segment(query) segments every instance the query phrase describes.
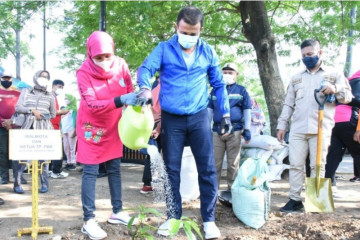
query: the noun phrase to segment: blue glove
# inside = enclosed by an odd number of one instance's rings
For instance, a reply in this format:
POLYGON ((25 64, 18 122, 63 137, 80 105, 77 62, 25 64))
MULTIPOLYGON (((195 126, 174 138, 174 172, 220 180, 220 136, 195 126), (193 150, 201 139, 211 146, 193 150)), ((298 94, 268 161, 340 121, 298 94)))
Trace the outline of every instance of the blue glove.
POLYGON ((146 88, 141 88, 139 92, 136 95, 136 105, 144 106, 148 104, 152 104, 152 95, 151 90, 150 90, 146 88))
POLYGON ((221 129, 221 135, 228 134, 232 134, 234 129, 233 128, 232 124, 231 123, 230 117, 223 117, 221 121, 221 125, 220 123, 221 129))
POLYGON ((115 98, 114 99, 115 104, 117 108, 122 107, 124 105, 136 105, 136 94, 134 93, 128 93, 115 98))
MULTIPOLYGON (((335 95, 333 94, 329 94, 329 96, 326 102, 332 103, 333 102, 336 100, 335 97, 335 95)), ((324 80, 322 80, 321 85, 319 89, 322 89, 325 85, 326 84, 324 80)))
POLYGON ((246 129, 242 132, 242 136, 244 137, 245 141, 250 141, 251 139, 251 134, 250 130, 246 129))

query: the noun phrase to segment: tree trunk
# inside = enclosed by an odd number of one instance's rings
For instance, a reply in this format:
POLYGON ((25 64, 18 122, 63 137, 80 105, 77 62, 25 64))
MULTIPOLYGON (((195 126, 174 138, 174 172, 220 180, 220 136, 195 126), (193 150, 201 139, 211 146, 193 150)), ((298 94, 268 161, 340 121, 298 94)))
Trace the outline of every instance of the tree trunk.
POLYGON ((271 134, 272 136, 276 136, 276 132, 277 120, 281 112, 285 95, 284 86, 279 73, 275 45, 275 38, 272 32, 268 19, 265 3, 262 1, 240 1, 239 8, 241 14, 244 36, 251 42, 255 49, 257 57, 257 61, 260 77, 264 92, 270 118, 271 134))
MULTIPOLYGON (((346 61, 344 69, 344 73, 346 77, 350 77, 352 65, 352 57, 353 47, 351 43, 348 43, 346 61)), ((351 11, 350 14, 351 22, 353 25, 357 22, 356 21, 357 6, 356 5, 351 11)), ((354 32, 352 29, 348 31, 348 36, 349 38, 353 37, 354 33, 354 32)))
POLYGON ((20 9, 19 11, 21 5, 18 5, 17 16, 17 26, 15 30, 16 38, 16 57, 15 55, 16 61, 16 78, 20 79, 21 81, 21 64, 20 59, 21 61, 20 46, 20 41, 21 17, 20 9))

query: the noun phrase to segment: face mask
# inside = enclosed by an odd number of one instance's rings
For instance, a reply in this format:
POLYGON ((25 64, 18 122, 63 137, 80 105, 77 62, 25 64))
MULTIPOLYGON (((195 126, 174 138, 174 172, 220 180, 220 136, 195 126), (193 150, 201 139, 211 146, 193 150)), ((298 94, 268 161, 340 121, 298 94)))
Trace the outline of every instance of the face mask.
POLYGON ((1 81, 1 85, 6 89, 10 87, 12 85, 12 81, 4 80, 6 81, 1 81))
POLYGON ((192 36, 179 33, 177 33, 178 35, 178 41, 181 46, 186 49, 188 49, 192 47, 197 43, 199 36, 192 36))
POLYGON ((43 77, 39 77, 37 80, 38 84, 42 87, 47 87, 49 83, 49 80, 47 78, 43 77))
POLYGON ((315 68, 315 66, 319 60, 319 56, 317 54, 316 56, 310 57, 304 57, 302 60, 304 64, 307 68, 308 69, 312 69, 314 66, 315 68))
POLYGON ((223 74, 223 78, 224 82, 228 85, 234 84, 235 83, 235 79, 233 75, 229 74, 223 74))
POLYGON ((64 89, 59 88, 55 90, 55 93, 58 97, 58 95, 62 94, 63 90, 64 89))
POLYGON ((64 102, 67 106, 68 105, 70 104, 70 101, 67 99, 65 99, 64 102))
POLYGON ((99 62, 98 62, 94 60, 93 61, 96 65, 100 67, 106 72, 110 71, 112 63, 113 63, 112 59, 110 60, 106 60, 99 62))

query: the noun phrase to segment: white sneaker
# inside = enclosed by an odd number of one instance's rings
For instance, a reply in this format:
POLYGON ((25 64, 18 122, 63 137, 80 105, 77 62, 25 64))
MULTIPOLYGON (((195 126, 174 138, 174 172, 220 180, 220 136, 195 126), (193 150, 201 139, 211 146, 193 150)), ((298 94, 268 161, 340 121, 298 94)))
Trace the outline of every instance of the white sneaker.
POLYGON ((52 172, 53 173, 50 169, 48 172, 48 177, 51 177, 52 172))
POLYGON ((59 173, 55 173, 51 172, 50 177, 56 179, 61 178, 59 179, 64 178, 66 177, 64 177, 59 173))
MULTIPOLYGON (((108 220, 109 223, 116 224, 120 224, 127 225, 130 221, 132 217, 130 217, 128 213, 125 211, 121 211, 117 213, 112 213, 109 219, 108 220)), ((132 225, 138 225, 139 223, 138 218, 135 218, 132 225)))
POLYGON ((102 229, 94 219, 89 219, 88 221, 84 223, 82 227, 81 232, 89 236, 90 239, 94 240, 98 240, 103 239, 107 237, 107 233, 102 229))
POLYGON ((60 178, 61 179, 66 178, 69 174, 63 171, 59 173, 55 173, 51 172, 50 177, 56 179, 60 178))
MULTIPOLYGON (((162 236, 170 236, 170 223, 171 219, 168 219, 168 220, 161 224, 159 228, 158 229, 157 233, 162 236)), ((181 222, 180 228, 182 228, 182 224, 181 222)))
POLYGON ((332 186, 332 190, 333 198, 337 199, 341 199, 342 197, 339 193, 339 192, 336 186, 332 186))
POLYGON ((205 239, 216 239, 220 237, 221 235, 221 234, 218 228, 215 223, 216 222, 204 222, 203 225, 204 225, 205 239))
POLYGON ((63 171, 62 170, 59 174, 65 178, 68 177, 69 173, 63 171))

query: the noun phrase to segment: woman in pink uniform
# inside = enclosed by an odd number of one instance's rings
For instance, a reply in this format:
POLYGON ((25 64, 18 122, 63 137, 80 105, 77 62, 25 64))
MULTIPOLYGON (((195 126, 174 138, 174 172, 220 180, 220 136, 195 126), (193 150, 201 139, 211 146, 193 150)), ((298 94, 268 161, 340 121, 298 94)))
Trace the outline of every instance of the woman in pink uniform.
POLYGON ((123 105, 135 105, 136 101, 136 94, 134 93, 128 67, 124 59, 114 55, 114 42, 111 36, 104 32, 96 31, 91 34, 87 40, 87 57, 77 72, 77 79, 79 92, 81 97, 80 106, 78 112, 76 126, 76 133, 78 138, 77 153, 77 162, 83 163, 83 169, 81 193, 84 217, 84 223, 81 231, 86 234, 92 239, 102 239, 108 236, 106 232, 102 230, 94 219, 95 203, 95 186, 100 162, 105 164, 108 174, 108 181, 111 195, 112 213, 108 221, 109 223, 120 224, 126 224, 130 221, 130 217, 127 213, 122 211, 122 202, 120 166, 123 146, 118 134, 118 124, 121 114, 123 105))

